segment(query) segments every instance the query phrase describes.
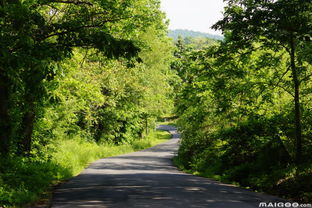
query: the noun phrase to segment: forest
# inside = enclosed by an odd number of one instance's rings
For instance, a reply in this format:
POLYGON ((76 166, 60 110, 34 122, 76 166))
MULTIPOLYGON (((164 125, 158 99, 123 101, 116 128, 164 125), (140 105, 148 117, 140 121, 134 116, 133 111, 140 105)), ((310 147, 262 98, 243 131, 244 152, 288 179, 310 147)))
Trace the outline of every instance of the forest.
POLYGON ((165 14, 160 11, 160 0, 0 0, 0 181, 0 207, 23 207, 48 196, 52 186, 79 173, 87 164, 97 159, 150 147, 168 137, 164 132, 155 132, 156 122, 167 116, 177 117, 176 124, 182 136, 180 148, 173 162, 181 169, 188 172, 302 202, 312 202, 312 82, 312 3, 308 0, 225 0, 224 17, 212 27, 224 33, 224 40, 214 40, 207 38, 181 37, 175 40, 168 37, 168 25, 165 14))
POLYGON ((167 36, 164 14, 159 10, 160 3, 156 0, 101 1, 97 0, 83 1, 35 0, 28 1, 14 0, 2 0, 0 4, 0 54, 0 155, 0 206, 17 206, 32 202, 51 185, 75 175, 90 162, 96 159, 148 147, 154 142, 146 135, 154 129, 156 118, 168 113, 173 107, 171 83, 175 82, 175 75, 170 68, 170 62, 174 46, 167 36))
POLYGON ((179 118, 178 125, 182 134, 182 140, 178 155, 175 159, 175 163, 182 169, 192 173, 239 185, 254 190, 262 191, 297 201, 312 202, 312 125, 311 83, 312 67, 312 1, 283 0, 275 1, 225 1, 229 4, 225 9, 224 18, 216 23, 213 27, 221 30, 226 34, 223 42, 197 50, 195 44, 186 44, 182 38, 176 42, 175 59, 171 68, 176 71, 182 81, 181 86, 176 93, 176 114, 179 118))

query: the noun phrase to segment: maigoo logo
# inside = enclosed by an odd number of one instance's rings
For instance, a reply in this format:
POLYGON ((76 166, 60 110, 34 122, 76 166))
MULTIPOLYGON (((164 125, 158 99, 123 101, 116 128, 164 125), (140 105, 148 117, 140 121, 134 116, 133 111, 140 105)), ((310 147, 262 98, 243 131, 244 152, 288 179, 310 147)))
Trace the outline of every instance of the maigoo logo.
POLYGON ((287 208, 297 208, 302 207, 307 208, 311 208, 312 206, 311 204, 300 204, 296 202, 291 203, 289 202, 267 202, 269 203, 265 202, 260 202, 259 205, 259 207, 263 207, 274 208, 281 208, 279 207, 284 208, 284 207, 287 208))

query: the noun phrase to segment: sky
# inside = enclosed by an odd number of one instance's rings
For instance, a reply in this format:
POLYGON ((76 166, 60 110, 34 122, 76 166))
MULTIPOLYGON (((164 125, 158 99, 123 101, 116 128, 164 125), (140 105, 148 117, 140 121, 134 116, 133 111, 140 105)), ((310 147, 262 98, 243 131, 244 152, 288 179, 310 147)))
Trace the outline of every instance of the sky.
POLYGON ((220 35, 222 31, 216 31, 210 28, 212 25, 222 18, 222 12, 225 5, 223 0, 161 0, 161 9, 166 13, 167 17, 170 21, 169 29, 186 29, 220 35))

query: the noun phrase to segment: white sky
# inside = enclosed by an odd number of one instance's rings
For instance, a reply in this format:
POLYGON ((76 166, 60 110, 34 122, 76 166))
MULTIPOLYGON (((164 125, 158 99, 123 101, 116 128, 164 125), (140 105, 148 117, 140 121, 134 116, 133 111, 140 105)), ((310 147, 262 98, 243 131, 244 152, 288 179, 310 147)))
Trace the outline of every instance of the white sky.
POLYGON ((188 29, 196 31, 205 32, 213 34, 221 34, 221 31, 217 31, 210 29, 212 25, 222 18, 222 14, 223 8, 226 4, 221 0, 161 0, 161 9, 166 13, 167 17, 170 21, 169 29, 188 29))

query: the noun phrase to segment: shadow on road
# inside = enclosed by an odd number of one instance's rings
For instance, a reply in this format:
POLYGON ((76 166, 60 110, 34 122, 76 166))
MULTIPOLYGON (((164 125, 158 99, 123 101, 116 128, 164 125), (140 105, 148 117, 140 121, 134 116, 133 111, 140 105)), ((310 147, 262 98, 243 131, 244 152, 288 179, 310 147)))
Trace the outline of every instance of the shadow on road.
POLYGON ((113 157, 99 160, 89 166, 83 173, 69 181, 59 186, 56 190, 53 197, 53 207, 110 207, 117 208, 130 207, 137 208, 146 207, 159 208, 168 207, 172 208, 179 207, 186 208, 191 207, 228 208, 245 208, 258 207, 260 202, 264 201, 281 201, 274 197, 252 192, 244 189, 221 183, 208 179, 183 173, 177 170, 172 164, 171 159, 178 149, 179 139, 179 135, 174 127, 168 126, 160 126, 159 128, 169 131, 174 137, 167 142, 145 150, 116 157, 113 157))

